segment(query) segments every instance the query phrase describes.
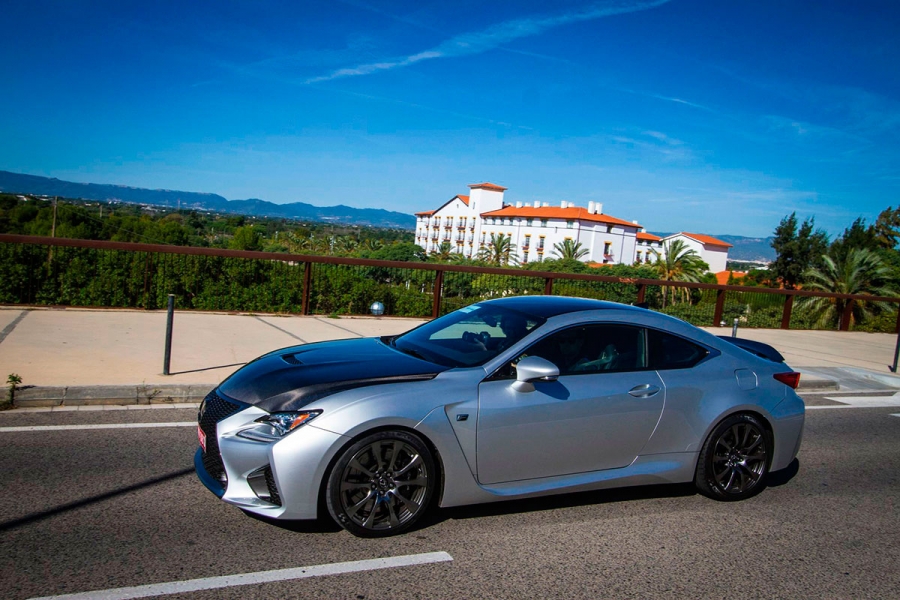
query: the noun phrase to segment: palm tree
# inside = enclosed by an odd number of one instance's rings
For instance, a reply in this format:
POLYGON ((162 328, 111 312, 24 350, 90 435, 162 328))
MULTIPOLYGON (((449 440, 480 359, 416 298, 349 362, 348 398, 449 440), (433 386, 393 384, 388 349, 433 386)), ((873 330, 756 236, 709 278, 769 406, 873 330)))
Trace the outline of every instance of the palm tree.
MULTIPOLYGON (((897 292, 891 270, 879 255, 868 249, 855 248, 849 251, 843 259, 827 254, 822 256, 822 267, 808 269, 804 272, 805 282, 803 286, 806 290, 846 294, 869 294, 877 296, 895 296, 897 292)), ((872 316, 873 310, 883 310, 888 308, 888 303, 856 301, 838 298, 814 297, 802 298, 799 305, 813 311, 818 317, 817 326, 834 326, 839 322, 848 302, 852 302, 851 315, 851 324, 859 322, 872 316)))
POLYGON ((490 243, 486 246, 481 248, 478 253, 478 259, 483 261, 491 265, 501 266, 514 265, 518 263, 515 247, 510 237, 501 233, 499 234, 491 234, 491 238, 490 243))
MULTIPOLYGON (((666 281, 698 282, 708 268, 707 264, 702 260, 695 250, 691 248, 682 240, 674 240, 666 243, 662 255, 658 255, 654 267, 657 272, 659 279, 666 281)), ((675 298, 675 289, 670 286, 663 286, 661 291, 663 308, 665 308, 667 295, 671 294, 673 302, 675 298)), ((682 292, 685 297, 689 296, 689 291, 686 287, 682 292)))
POLYGON ((455 254, 452 244, 448 241, 444 241, 430 253, 430 257, 437 262, 452 262, 455 254))
POLYGON ((384 244, 382 241, 376 238, 367 238, 362 242, 362 246, 365 250, 374 252, 382 248, 384 244))
POLYGON ((579 260, 586 255, 589 254, 589 249, 583 248, 581 242, 575 242, 570 239, 566 239, 561 243, 555 243, 553 247, 554 254, 563 260, 579 260))

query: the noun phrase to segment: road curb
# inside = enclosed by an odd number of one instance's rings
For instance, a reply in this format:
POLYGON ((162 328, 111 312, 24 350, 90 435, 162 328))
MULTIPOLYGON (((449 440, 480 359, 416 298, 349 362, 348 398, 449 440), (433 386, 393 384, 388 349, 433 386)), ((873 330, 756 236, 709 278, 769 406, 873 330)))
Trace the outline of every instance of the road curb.
POLYGON ((836 391, 840 389, 839 381, 807 374, 801 372, 801 375, 799 385, 797 389, 798 392, 807 391, 836 391))
POLYGON ((215 385, 211 384, 200 384, 182 385, 176 384, 146 385, 107 386, 37 386, 20 388, 16 393, 16 405, 20 407, 43 407, 97 405, 135 405, 199 403, 215 385))

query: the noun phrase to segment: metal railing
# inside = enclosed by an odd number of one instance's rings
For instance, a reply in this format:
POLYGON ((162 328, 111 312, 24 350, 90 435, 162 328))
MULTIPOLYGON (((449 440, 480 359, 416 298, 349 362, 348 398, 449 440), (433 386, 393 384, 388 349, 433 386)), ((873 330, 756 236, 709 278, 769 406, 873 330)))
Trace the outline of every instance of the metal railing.
POLYGON ((480 300, 513 295, 539 294, 587 297, 634 304, 642 304, 701 326, 730 326, 736 318, 742 327, 900 331, 900 298, 681 282, 526 270, 289 254, 0 234, 0 304, 126 307, 156 309, 164 308, 169 294, 174 294, 180 309, 275 312, 310 314, 366 314, 373 301, 383 302, 386 315, 435 317, 480 300), (862 307, 870 309, 868 320, 859 316, 862 307))

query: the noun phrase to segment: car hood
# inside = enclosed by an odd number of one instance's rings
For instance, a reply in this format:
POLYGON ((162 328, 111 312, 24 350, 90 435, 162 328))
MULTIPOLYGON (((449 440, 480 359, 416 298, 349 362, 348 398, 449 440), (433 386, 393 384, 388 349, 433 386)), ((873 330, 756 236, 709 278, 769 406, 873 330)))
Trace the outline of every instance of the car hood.
POLYGON ((262 356, 235 372, 218 387, 221 393, 238 401, 256 406, 269 412, 296 411, 321 398, 345 390, 366 386, 399 382, 430 379, 448 368, 409 356, 385 344, 378 337, 307 344, 282 349, 262 356))

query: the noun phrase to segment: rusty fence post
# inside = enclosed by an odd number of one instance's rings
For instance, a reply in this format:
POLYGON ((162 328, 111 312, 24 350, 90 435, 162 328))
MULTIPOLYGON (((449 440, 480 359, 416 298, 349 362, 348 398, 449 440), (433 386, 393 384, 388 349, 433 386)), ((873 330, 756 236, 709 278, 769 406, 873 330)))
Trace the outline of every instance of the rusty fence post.
POLYGON ((553 282, 553 278, 551 277, 547 277, 546 279, 545 277, 544 295, 552 295, 553 282))
POLYGON ((310 315, 310 303, 311 271, 312 263, 308 261, 304 263, 304 273, 302 297, 301 315, 310 315))
POLYGON ((720 288, 717 292, 715 308, 713 318, 713 327, 717 327, 721 326, 722 317, 723 317, 725 297, 726 295, 726 290, 720 288))
POLYGON ((786 295, 785 304, 784 302, 781 324, 781 329, 790 329, 790 322, 792 314, 792 310, 794 299, 794 295, 786 295))
POLYGON ((637 304, 643 304, 645 301, 647 285, 645 284, 640 284, 638 290, 636 301, 637 304))
POLYGON ((436 270, 435 279, 433 289, 433 297, 432 318, 436 318, 440 316, 442 294, 443 274, 443 270, 436 270))

